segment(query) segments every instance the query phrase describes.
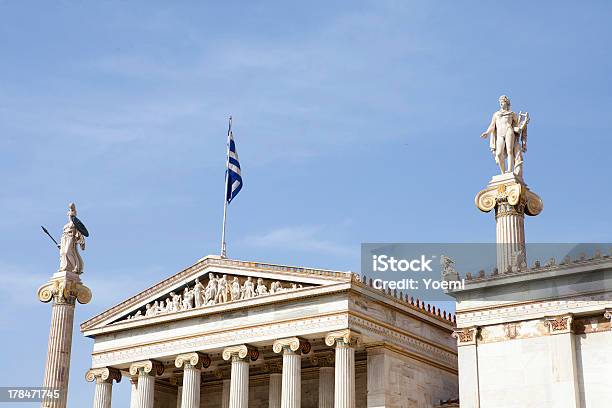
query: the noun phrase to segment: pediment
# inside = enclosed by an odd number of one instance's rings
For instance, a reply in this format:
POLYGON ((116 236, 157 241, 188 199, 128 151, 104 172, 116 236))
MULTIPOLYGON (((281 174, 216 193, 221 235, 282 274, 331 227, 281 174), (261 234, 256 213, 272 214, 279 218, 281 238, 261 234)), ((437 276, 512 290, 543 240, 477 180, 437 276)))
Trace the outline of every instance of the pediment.
POLYGON ((147 289, 85 322, 80 326, 83 332, 106 327, 118 327, 133 323, 145 324, 175 318, 180 319, 204 312, 247 304, 266 302, 283 299, 289 294, 307 293, 308 289, 350 282, 352 273, 315 269, 303 268, 233 260, 212 256, 208 256, 182 271, 147 289))

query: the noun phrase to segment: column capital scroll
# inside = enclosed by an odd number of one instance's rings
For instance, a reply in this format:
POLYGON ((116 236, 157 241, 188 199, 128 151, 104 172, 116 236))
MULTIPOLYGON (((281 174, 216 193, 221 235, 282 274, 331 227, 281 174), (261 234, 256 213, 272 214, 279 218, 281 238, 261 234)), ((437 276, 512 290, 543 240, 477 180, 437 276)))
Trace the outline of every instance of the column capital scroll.
POLYGON ((288 349, 292 351, 304 354, 308 354, 311 350, 311 346, 309 342, 303 339, 296 337, 291 337, 289 338, 279 339, 273 342, 273 351, 276 353, 281 353, 284 349, 288 349))
POLYGON ((244 344, 242 345, 231 346, 224 349, 222 354, 222 358, 227 361, 235 357, 242 359, 249 357, 251 361, 256 361, 259 356, 259 352, 256 348, 249 345, 244 344))
POLYGON ((203 368, 208 368, 211 363, 211 358, 207 354, 198 352, 193 352, 191 353, 181 354, 176 357, 175 362, 175 367, 180 368, 184 365, 190 365, 198 369, 203 368))
POLYGON ((612 321, 612 309, 605 309, 604 316, 604 318, 612 321))
POLYGON ((129 370, 131 376, 137 375, 141 369, 145 373, 155 376, 159 376, 163 374, 165 368, 163 364, 156 360, 143 360, 145 361, 140 361, 132 363, 129 370))
POLYGON ((340 330, 328 333, 325 338, 325 344, 330 347, 334 346, 337 343, 347 346, 354 346, 360 343, 360 338, 359 334, 349 329, 340 330))
POLYGON ((87 371, 85 375, 86 381, 91 382, 95 380, 97 384, 98 383, 105 382, 112 383, 113 380, 118 383, 121 381, 122 376, 120 371, 112 367, 103 367, 101 368, 93 368, 87 371))
POLYGON ((53 279, 40 287, 37 292, 38 299, 42 302, 47 303, 54 299, 57 303, 69 303, 74 304, 75 299, 81 304, 86 304, 90 302, 92 297, 91 290, 79 281, 62 278, 59 279, 53 279))

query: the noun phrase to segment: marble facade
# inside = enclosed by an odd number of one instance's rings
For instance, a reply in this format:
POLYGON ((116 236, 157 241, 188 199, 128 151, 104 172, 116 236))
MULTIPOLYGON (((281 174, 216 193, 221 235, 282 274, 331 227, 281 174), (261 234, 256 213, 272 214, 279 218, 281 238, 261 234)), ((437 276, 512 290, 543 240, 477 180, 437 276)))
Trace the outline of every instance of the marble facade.
MULTIPOLYGON (((80 328, 84 335, 93 338, 92 371, 109 369, 128 377, 133 385, 132 406, 140 408, 186 407, 292 407, 429 407, 457 395, 457 348, 452 336, 454 322, 451 316, 417 301, 405 299, 397 294, 378 290, 354 273, 291 267, 231 260, 208 255, 190 267, 83 323, 80 328), (154 314, 148 310, 173 294, 192 293, 198 278, 204 288, 224 275, 228 281, 237 280, 243 289, 247 281, 268 289, 223 302, 212 302, 154 314)), ((113 382, 106 380, 100 401, 96 390, 94 406, 105 406, 113 382)))
POLYGON ((607 351, 612 343, 612 253, 605 255, 597 253, 589 257, 582 256, 576 259, 565 259, 561 263, 549 262, 544 266, 539 262, 518 272, 477 277, 467 282, 465 290, 457 290, 451 293, 457 300, 457 328, 455 334, 458 343, 460 399, 462 407, 500 408, 537 407, 599 408, 609 406, 612 396, 609 380, 612 376, 612 358, 607 351))

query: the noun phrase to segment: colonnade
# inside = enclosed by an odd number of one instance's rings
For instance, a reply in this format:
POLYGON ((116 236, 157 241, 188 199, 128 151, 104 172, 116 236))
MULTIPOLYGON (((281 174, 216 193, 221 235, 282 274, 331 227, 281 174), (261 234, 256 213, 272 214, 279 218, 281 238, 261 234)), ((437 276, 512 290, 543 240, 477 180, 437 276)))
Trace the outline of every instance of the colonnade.
MULTIPOLYGON (((335 349, 335 358, 322 359, 319 365, 319 408, 355 408, 355 348, 357 337, 354 333, 347 329, 329 333, 325 337, 326 345, 335 349)), ((310 352, 310 343, 298 337, 280 338, 273 342, 272 348, 274 352, 282 356, 282 366, 270 370, 269 393, 269 408, 301 408, 301 356, 310 352)), ((247 344, 226 347, 222 353, 222 358, 231 364, 230 380, 223 380, 222 408, 247 408, 249 397, 249 372, 250 364, 259 358, 259 350, 247 344)), ((211 358, 203 352, 193 352, 176 356, 174 362, 176 368, 183 368, 183 381, 177 397, 177 408, 200 408, 201 372, 210 366, 211 358)), ((145 360, 132 363, 129 370, 132 384, 132 392, 130 408, 154 408, 154 396, 155 378, 162 375, 164 371, 163 364, 155 360, 145 360)), ((88 381, 96 381, 93 408, 111 408, 112 382, 121 380, 121 374, 116 368, 106 367, 88 370, 86 377, 88 381)))

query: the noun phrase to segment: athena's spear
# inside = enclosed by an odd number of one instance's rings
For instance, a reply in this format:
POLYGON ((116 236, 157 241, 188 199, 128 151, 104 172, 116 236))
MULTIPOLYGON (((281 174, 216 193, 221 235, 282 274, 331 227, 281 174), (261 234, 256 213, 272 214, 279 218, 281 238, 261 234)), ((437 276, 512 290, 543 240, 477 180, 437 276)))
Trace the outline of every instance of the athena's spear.
POLYGON ((55 240, 44 226, 41 226, 41 227, 45 234, 49 236, 50 239, 54 242, 58 249, 60 249, 60 246, 56 240, 55 240))

